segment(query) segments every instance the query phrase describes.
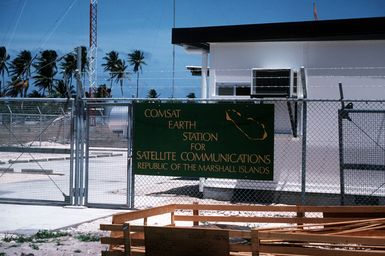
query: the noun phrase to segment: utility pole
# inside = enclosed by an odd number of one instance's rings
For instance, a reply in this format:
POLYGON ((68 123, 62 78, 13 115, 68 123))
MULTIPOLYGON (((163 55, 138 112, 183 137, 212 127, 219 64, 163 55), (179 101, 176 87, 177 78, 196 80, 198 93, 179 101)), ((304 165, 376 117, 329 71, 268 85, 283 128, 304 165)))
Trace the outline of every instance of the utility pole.
POLYGON ((98 1, 96 0, 90 0, 90 25, 89 52, 89 91, 91 97, 95 89, 97 84, 97 5, 98 1))
MULTIPOLYGON (((172 61, 172 89, 171 98, 174 98, 175 88, 175 45, 173 44, 172 61)), ((175 3, 176 5, 176 0, 173 0, 173 28, 175 28, 176 9, 175 3)))

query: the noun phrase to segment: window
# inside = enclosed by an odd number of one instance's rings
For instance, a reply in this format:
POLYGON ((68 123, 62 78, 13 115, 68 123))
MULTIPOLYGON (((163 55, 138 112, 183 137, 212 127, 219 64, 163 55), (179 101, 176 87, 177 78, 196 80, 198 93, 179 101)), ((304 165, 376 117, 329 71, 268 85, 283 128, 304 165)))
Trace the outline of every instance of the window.
POLYGON ((250 96, 251 89, 250 88, 250 84, 248 83, 216 83, 217 95, 220 96, 250 96))

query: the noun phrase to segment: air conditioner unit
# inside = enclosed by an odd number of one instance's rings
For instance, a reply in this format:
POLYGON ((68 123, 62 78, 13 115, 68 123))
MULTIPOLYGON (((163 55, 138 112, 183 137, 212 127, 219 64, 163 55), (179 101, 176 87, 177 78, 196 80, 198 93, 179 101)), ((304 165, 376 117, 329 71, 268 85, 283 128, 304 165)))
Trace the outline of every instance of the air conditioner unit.
POLYGON ((266 97, 270 98, 281 97, 292 97, 296 95, 297 87, 297 73, 291 69, 265 69, 254 68, 252 71, 252 79, 251 98, 262 98, 266 97))

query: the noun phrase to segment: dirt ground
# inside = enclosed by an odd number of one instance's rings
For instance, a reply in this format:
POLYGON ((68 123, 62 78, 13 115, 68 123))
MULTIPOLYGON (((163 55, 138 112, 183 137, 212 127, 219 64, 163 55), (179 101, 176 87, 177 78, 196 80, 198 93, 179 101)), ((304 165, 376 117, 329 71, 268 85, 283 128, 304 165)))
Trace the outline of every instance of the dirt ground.
POLYGON ((81 256, 86 255, 101 255, 101 251, 107 250, 107 246, 100 244, 99 237, 108 234, 99 230, 99 225, 102 223, 111 223, 111 217, 109 217, 82 224, 78 226, 56 231, 40 231, 33 235, 4 234, 0 234, 0 256, 64 256, 77 255, 81 256))

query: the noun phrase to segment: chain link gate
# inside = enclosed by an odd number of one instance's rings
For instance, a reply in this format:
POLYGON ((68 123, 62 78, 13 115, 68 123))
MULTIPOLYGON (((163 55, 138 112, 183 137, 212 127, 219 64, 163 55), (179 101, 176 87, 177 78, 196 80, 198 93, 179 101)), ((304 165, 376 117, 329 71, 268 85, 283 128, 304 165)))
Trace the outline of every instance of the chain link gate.
POLYGON ((340 172, 341 204, 347 204, 351 205, 358 204, 383 204, 385 195, 385 110, 378 109, 381 106, 372 103, 364 105, 363 104, 349 103, 347 107, 343 108, 338 111, 339 121, 340 172))
POLYGON ((48 204, 69 204, 71 192, 70 183, 72 172, 70 152, 72 122, 73 114, 73 101, 57 99, 0 99, 0 198, 0 202, 31 202, 48 204))
POLYGON ((129 120, 131 108, 131 103, 127 101, 91 100, 86 101, 85 113, 87 117, 86 126, 86 139, 87 143, 86 158, 86 183, 85 188, 86 192, 85 201, 85 205, 93 207, 124 208, 132 208, 130 192, 132 179, 130 169, 129 144, 131 140, 130 132, 131 133, 129 120))

